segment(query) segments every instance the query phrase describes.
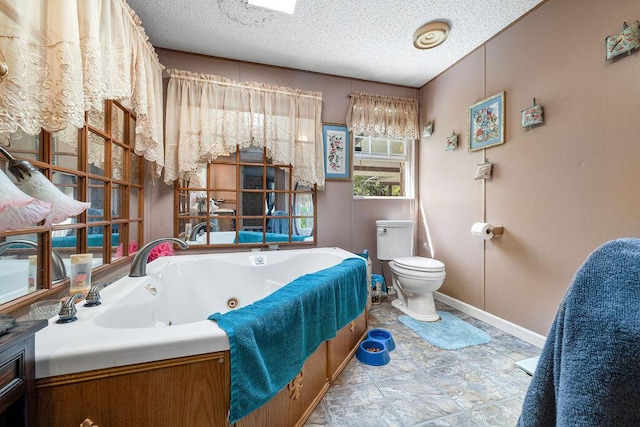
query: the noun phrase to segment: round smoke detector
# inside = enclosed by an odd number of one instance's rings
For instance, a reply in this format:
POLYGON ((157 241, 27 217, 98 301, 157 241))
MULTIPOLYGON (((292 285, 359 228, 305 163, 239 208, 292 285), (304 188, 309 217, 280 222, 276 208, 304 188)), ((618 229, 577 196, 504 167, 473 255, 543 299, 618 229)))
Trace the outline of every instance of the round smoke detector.
POLYGON ((449 30, 449 26, 446 22, 435 21, 426 24, 418 29, 414 34, 414 46, 419 49, 429 49, 437 46, 444 42, 447 38, 449 30))

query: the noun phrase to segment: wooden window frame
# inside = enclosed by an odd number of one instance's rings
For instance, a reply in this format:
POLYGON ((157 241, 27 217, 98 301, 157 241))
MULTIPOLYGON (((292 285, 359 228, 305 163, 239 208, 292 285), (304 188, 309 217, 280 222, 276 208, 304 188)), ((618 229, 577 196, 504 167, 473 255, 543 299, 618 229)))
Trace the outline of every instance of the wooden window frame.
POLYGON ((134 153, 132 129, 132 120, 136 121, 136 116, 121 105, 115 101, 104 101, 105 130, 89 124, 89 113, 85 113, 85 126, 78 130, 77 163, 76 168, 55 165, 54 158, 58 153, 53 151, 53 135, 45 130, 41 131, 37 151, 14 150, 8 149, 16 158, 27 160, 51 180, 55 171, 77 176, 78 199, 84 201, 89 200, 89 189, 91 180, 101 182, 104 189, 104 220, 89 222, 87 210, 78 215, 76 223, 47 227, 38 225, 0 233, 1 241, 7 237, 28 234, 37 234, 38 252, 38 280, 39 288, 35 291, 7 302, 0 304, 0 312, 11 313, 42 299, 54 298, 70 285, 68 278, 52 284, 51 270, 52 232, 61 229, 76 229, 76 247, 72 249, 73 253, 88 253, 88 227, 104 227, 102 251, 103 264, 92 269, 93 282, 124 266, 130 259, 128 244, 121 243, 135 241, 140 246, 143 241, 144 229, 144 160, 134 153), (92 132, 105 139, 105 158, 103 167, 104 175, 100 175, 90 172, 88 153, 88 132, 92 132), (119 141, 112 137, 112 108, 120 108, 124 113, 124 141, 119 141), (122 179, 113 178, 111 161, 113 144, 122 147, 124 153, 122 179), (118 211, 122 217, 112 220, 112 192, 115 183, 121 189, 119 195, 126 196, 126 200, 120 200, 121 207, 118 211), (110 236, 115 225, 118 226, 119 241, 122 248, 122 258, 113 259, 112 255, 115 249, 112 244, 110 236), (137 212, 131 212, 131 198, 132 190, 137 191, 137 212), (131 164, 134 154, 139 162, 136 178, 132 176, 131 164), (31 158, 27 154, 37 154, 38 160, 31 158))
MULTIPOLYGON (((239 145, 233 154, 234 158, 231 162, 227 157, 215 159, 206 165, 206 187, 190 187, 188 182, 177 181, 174 185, 174 237, 187 240, 186 230, 182 225, 183 220, 198 223, 202 222, 206 223, 205 230, 207 237, 206 243, 194 245, 189 249, 215 248, 224 249, 243 247, 265 247, 271 244, 284 245, 317 245, 317 188, 314 184, 311 190, 313 205, 313 225, 311 233, 313 240, 308 242, 293 241, 293 222, 300 218, 311 218, 311 216, 295 215, 293 211, 294 195, 303 192, 295 190, 291 165, 275 164, 270 162, 265 148, 262 149, 262 163, 241 160, 241 149, 239 145), (234 214, 229 216, 236 225, 248 220, 262 220, 263 241, 248 243, 211 243, 209 239, 210 224, 213 218, 208 208, 204 215, 191 215, 188 206, 188 195, 190 191, 199 191, 206 192, 208 201, 211 192, 235 192, 235 199, 225 200, 225 207, 234 206, 234 214), (289 224, 289 241, 283 242, 266 242, 267 224, 270 219, 283 218, 272 215, 244 215, 239 213, 237 207, 241 204, 242 194, 258 193, 262 195, 262 204, 266 206, 266 199, 267 193, 279 194, 288 196, 287 216, 289 224), (235 167, 235 188, 215 188, 210 186, 212 170, 217 165, 231 165, 235 167), (263 167, 262 181, 262 189, 248 189, 242 188, 242 166, 263 167), (288 189, 281 190, 267 189, 267 168, 276 168, 288 170, 288 189)), ((239 227, 234 225, 235 237, 235 242, 239 242, 239 227)))

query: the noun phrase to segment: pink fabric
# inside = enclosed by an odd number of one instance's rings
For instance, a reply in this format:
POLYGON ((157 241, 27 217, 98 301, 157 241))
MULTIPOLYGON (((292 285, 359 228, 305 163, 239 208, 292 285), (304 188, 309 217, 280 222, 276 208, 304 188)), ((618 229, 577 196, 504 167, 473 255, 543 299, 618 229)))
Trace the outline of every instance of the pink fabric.
MULTIPOLYGON (((159 244, 152 249, 148 257, 147 262, 150 262, 160 257, 173 255, 174 253, 172 244, 167 242, 159 244)), ((134 241, 129 243, 128 251, 130 256, 131 255, 138 251, 138 244, 134 241)), ((118 258, 123 256, 122 245, 121 243, 117 248, 116 253, 116 257, 118 258)))
POLYGON ((169 256, 174 254, 172 243, 165 242, 159 244, 155 247, 151 251, 148 258, 148 263, 162 256, 169 256))

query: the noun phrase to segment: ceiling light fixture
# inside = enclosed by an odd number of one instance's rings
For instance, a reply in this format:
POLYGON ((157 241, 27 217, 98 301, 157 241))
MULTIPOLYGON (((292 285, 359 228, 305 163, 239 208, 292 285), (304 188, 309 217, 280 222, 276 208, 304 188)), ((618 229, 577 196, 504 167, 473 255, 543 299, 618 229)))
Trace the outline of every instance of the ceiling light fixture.
POLYGON ((248 0, 248 4, 254 6, 270 9, 290 14, 293 14, 297 0, 248 0))
POLYGON ((431 49, 443 43, 447 38, 449 30, 449 26, 447 23, 439 21, 435 21, 426 24, 418 29, 413 36, 414 41, 413 42, 414 46, 419 49, 431 49))

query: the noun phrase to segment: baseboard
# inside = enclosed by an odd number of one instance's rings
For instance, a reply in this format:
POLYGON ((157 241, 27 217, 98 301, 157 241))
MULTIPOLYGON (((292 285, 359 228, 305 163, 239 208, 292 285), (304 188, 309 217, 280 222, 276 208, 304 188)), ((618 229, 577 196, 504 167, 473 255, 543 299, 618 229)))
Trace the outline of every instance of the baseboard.
POLYGON ((546 339, 546 337, 524 328, 463 302, 439 292, 434 292, 434 299, 435 299, 447 305, 506 332, 531 344, 537 347, 542 348, 546 339))

